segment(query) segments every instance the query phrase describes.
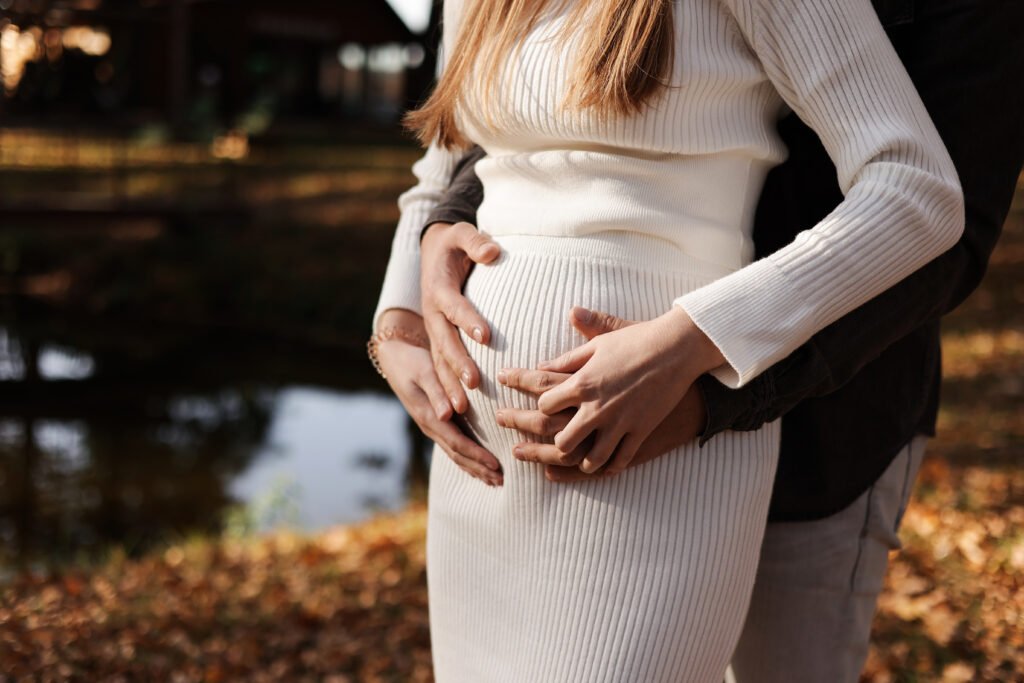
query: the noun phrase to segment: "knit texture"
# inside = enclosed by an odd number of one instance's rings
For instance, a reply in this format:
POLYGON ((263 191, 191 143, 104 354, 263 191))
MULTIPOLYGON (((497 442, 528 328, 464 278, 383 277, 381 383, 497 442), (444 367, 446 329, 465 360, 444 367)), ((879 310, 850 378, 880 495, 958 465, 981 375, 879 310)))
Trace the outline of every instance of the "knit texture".
POLYGON ((436 446, 430 464, 426 558, 431 638, 435 678, 440 683, 625 683, 720 683, 741 630, 753 586, 778 454, 779 421, 750 432, 725 432, 701 447, 688 443, 614 477, 557 484, 546 480, 541 465, 515 460, 510 451, 521 440, 552 442, 552 438, 531 436, 497 425, 495 411, 504 408, 536 409, 536 397, 498 384, 495 377, 502 367, 529 367, 584 343, 582 335, 568 324, 566 313, 575 302, 631 319, 646 319, 667 308, 678 293, 691 291, 721 277, 725 269, 682 256, 657 237, 619 231, 580 236, 496 235, 502 253, 493 263, 473 269, 464 292, 494 331, 487 346, 462 335, 469 355, 480 369, 482 384, 469 394, 464 428, 501 461, 505 484, 491 488, 460 469, 436 446))
MULTIPOLYGON (((513 234, 579 236, 611 231, 640 232, 666 241, 666 247, 730 270, 723 278, 673 299, 718 346, 728 363, 712 373, 730 387, 741 386, 789 353, 823 327, 878 294, 953 245, 963 230, 963 202, 955 169, 910 80, 867 0, 679 0, 675 5, 676 52, 669 86, 639 115, 602 122, 589 113, 559 110, 576 42, 551 40, 567 15, 567 7, 549 12, 506 64, 493 94, 472 89, 458 117, 465 132, 489 153, 476 167, 486 195, 478 213, 478 228, 492 235, 513 234), (837 168, 845 199, 829 216, 779 252, 753 264, 750 234, 754 207, 767 170, 786 156, 773 125, 790 108, 819 133, 837 168), (495 115, 492 127, 480 113, 486 101, 495 115)), ((419 183, 400 197, 402 213, 374 322, 389 307, 419 310, 418 234, 462 153, 431 147, 414 168, 419 183)), ((456 38, 463 1, 446 0, 442 59, 456 38)))

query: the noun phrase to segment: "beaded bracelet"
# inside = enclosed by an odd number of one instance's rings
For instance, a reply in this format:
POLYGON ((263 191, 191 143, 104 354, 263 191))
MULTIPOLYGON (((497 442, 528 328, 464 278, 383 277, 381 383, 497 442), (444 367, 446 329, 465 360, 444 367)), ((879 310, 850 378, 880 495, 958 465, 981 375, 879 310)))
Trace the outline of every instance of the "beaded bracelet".
POLYGON ((374 368, 382 378, 387 379, 386 375, 381 368, 377 354, 377 348, 380 343, 390 340, 398 339, 425 349, 429 349, 429 340, 421 334, 412 332, 401 326, 394 325, 386 327, 380 331, 373 334, 367 342, 368 355, 374 368))

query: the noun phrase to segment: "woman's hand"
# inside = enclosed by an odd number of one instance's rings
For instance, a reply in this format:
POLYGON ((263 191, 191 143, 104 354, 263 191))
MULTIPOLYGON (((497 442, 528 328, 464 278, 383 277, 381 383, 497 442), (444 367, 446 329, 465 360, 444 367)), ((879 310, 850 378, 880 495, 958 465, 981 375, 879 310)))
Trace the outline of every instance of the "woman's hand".
MULTIPOLYGON (((598 336, 556 359, 539 363, 538 370, 574 374, 563 382, 542 394, 537 404, 540 411, 552 417, 569 408, 577 406, 577 412, 563 429, 555 435, 555 444, 562 453, 571 454, 593 433, 594 443, 578 467, 585 473, 594 473, 613 457, 625 465, 635 457, 641 445, 687 394, 697 376, 726 362, 720 352, 680 307, 674 305, 670 311, 652 320, 641 322, 598 336)), ((576 308, 573 314, 587 311, 576 308)))
MULTIPOLYGON (((499 462, 496 457, 465 434, 451 421, 452 411, 435 371, 430 351, 396 338, 378 343, 377 358, 391 388, 422 432, 438 444, 457 465, 469 474, 491 485, 502 485, 503 479, 499 462)), ((381 318, 381 326, 399 325, 411 332, 424 333, 423 319, 409 310, 395 308, 387 310, 381 318)))
POLYGON ((469 408, 463 385, 471 389, 480 385, 479 370, 467 353, 458 332, 459 328, 482 345, 488 343, 490 335, 487 323, 462 293, 462 288, 474 263, 486 264, 492 262, 501 252, 500 246, 469 223, 462 222, 457 224, 435 223, 428 227, 421 241, 421 302, 426 330, 430 340, 435 370, 449 402, 456 412, 463 413, 469 408))
MULTIPOLYGON (((529 442, 518 443, 513 450, 513 455, 521 460, 545 464, 545 476, 552 482, 568 482, 602 476, 612 476, 626 469, 654 459, 679 446, 690 442, 700 434, 706 421, 706 409, 700 391, 692 386, 682 399, 643 442, 632 459, 627 462, 617 457, 608 461, 603 467, 591 475, 576 467, 590 449, 591 439, 586 440, 570 453, 564 453, 552 444, 529 442)), ((563 429, 577 412, 574 407, 550 416, 538 410, 502 409, 497 415, 499 425, 539 436, 553 436, 563 429)), ((567 380, 571 374, 530 369, 510 368, 499 373, 499 381, 506 386, 538 396, 567 380)), ((589 339, 637 323, 602 313, 586 311, 590 316, 570 316, 573 326, 589 339)), ((576 308, 575 312, 583 313, 585 309, 576 308)))

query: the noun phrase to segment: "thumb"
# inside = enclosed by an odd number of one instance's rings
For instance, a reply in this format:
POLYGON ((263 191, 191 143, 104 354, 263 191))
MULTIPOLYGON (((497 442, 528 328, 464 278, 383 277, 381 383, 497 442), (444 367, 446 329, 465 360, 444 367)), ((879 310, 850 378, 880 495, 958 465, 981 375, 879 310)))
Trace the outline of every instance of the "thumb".
POLYGON ((573 326, 589 339, 601 334, 617 330, 634 324, 636 322, 623 319, 604 312, 596 311, 584 307, 576 306, 571 311, 570 319, 573 326))
POLYGON ((554 372, 573 373, 580 369, 593 355, 594 351, 594 345, 588 342, 583 345, 573 349, 552 360, 545 360, 538 363, 536 367, 541 370, 554 372))
POLYGON ((457 231, 456 234, 458 247, 462 249, 474 263, 486 264, 492 262, 501 252, 500 246, 487 235, 468 222, 461 222, 452 227, 457 231))

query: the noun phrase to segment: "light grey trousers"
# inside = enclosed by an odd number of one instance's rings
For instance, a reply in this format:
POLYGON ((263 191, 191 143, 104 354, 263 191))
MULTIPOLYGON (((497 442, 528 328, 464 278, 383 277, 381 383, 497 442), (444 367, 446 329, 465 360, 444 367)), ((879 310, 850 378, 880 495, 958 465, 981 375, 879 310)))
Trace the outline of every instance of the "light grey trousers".
POLYGON ((872 622, 888 564, 889 551, 901 548, 897 532, 929 439, 919 435, 904 447, 880 478, 847 508, 825 519, 807 522, 770 523, 766 527, 753 595, 739 643, 731 661, 736 683, 857 683, 866 659, 872 622))

